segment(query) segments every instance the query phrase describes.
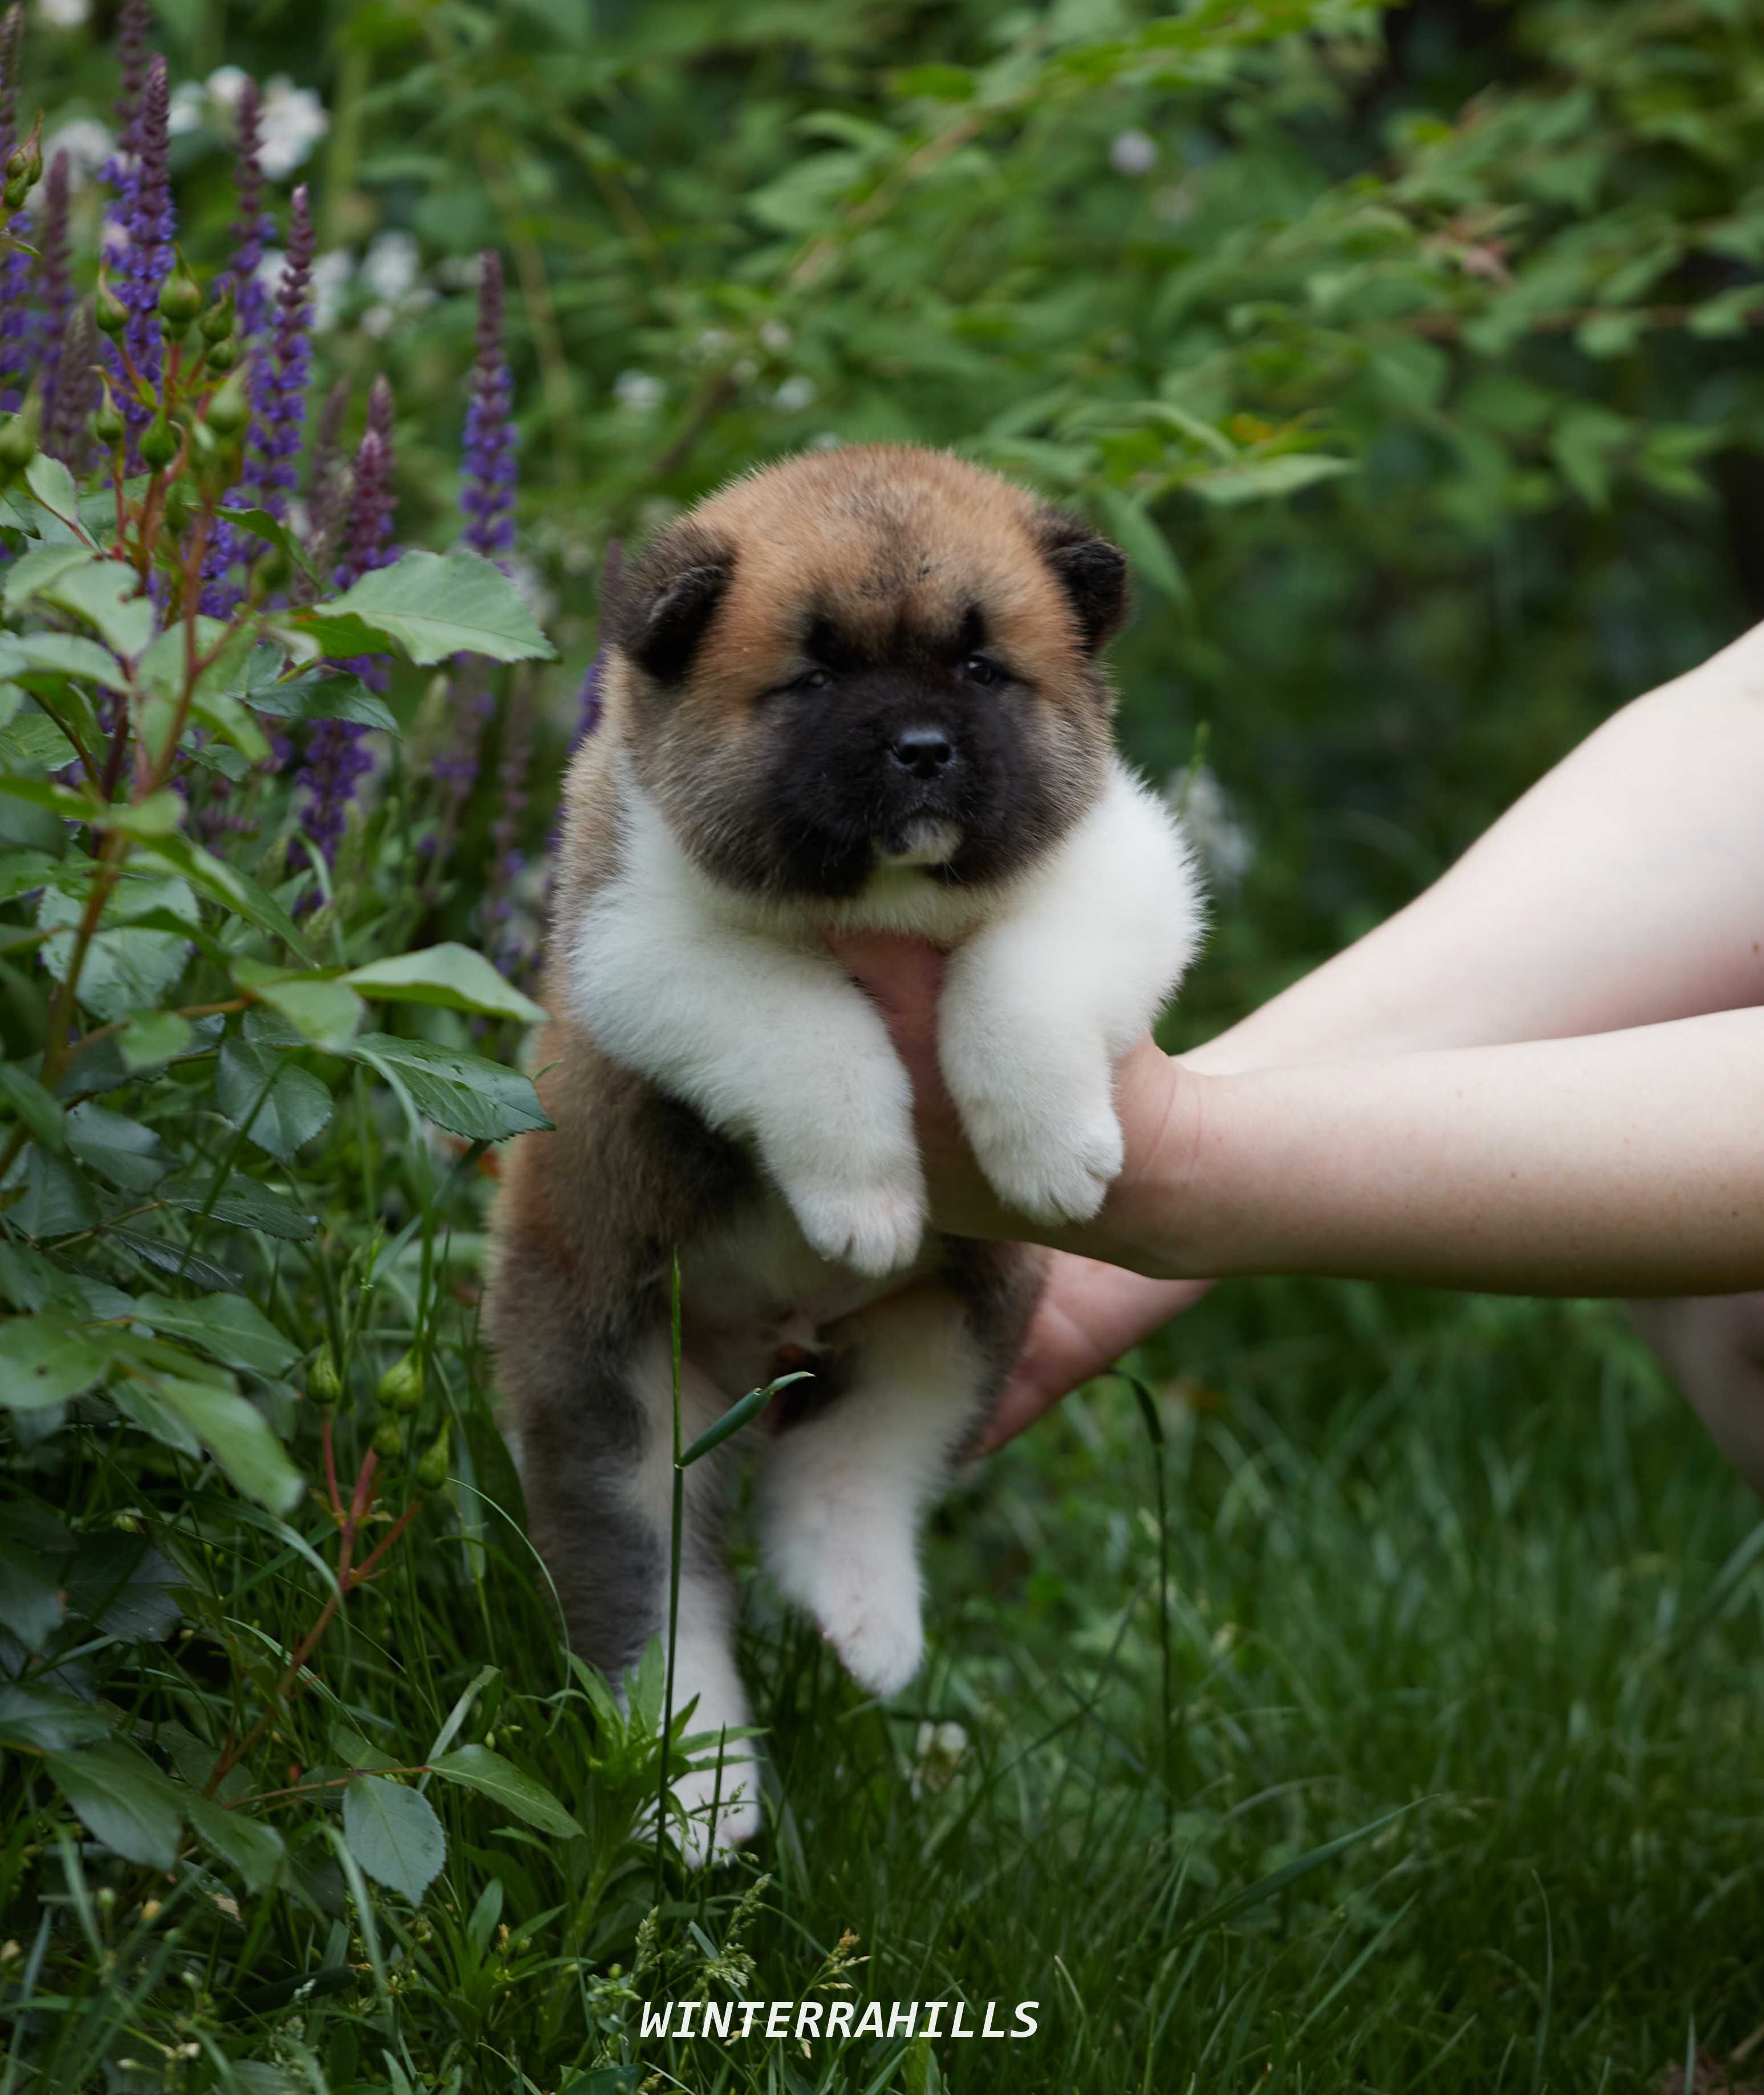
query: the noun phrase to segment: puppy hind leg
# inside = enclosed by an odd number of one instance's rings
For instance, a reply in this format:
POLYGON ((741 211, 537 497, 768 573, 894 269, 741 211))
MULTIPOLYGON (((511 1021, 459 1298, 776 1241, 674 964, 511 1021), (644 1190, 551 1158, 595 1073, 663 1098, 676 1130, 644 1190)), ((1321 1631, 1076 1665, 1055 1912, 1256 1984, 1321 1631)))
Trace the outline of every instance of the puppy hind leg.
MULTIPOLYGON (((574 1650, 603 1671, 623 1701, 625 1675, 638 1664, 651 1636, 667 1640, 672 1512, 671 1357, 660 1335, 644 1339, 616 1370, 594 1377, 593 1401, 586 1401, 578 1354, 573 1403, 522 1407, 523 1474, 531 1529, 558 1589, 574 1650)), ((752 1721, 733 1655, 733 1597, 721 1552, 722 1477, 715 1456, 689 1471, 684 1502, 677 1633, 673 1656, 675 1712, 696 1702, 690 1734, 743 1731, 752 1721)), ((695 1866, 753 1836, 760 1824, 758 1775, 750 1742, 730 1740, 719 1772, 715 1748, 673 1786, 687 1823, 682 1838, 695 1866)), ((725 1408, 722 1395, 687 1365, 682 1382, 682 1431, 690 1440, 725 1408)))
POLYGON ((917 1537, 922 1514, 947 1480, 990 1386, 989 1371, 960 1297, 947 1287, 928 1285, 908 1289, 843 1321, 831 1335, 843 1349, 850 1383, 825 1409, 783 1431, 765 1456, 760 1488, 762 1544, 769 1570, 784 1597, 810 1612, 854 1679, 878 1696, 898 1692, 917 1673, 924 1650, 917 1537))

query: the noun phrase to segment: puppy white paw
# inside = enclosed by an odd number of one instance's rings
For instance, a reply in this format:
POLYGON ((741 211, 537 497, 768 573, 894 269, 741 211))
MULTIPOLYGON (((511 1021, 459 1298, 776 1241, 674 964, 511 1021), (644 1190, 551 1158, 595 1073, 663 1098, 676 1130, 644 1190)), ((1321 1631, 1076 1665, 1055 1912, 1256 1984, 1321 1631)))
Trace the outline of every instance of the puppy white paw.
POLYGON ((884 1698, 902 1691, 917 1675, 924 1656, 922 1617, 916 1593, 908 1606, 899 1605, 898 1596, 884 1597, 873 1592, 865 1596, 840 1595, 816 1614, 822 1633, 852 1679, 871 1695, 884 1698))
POLYGON ((751 1759, 724 1758, 720 1774, 712 1756, 712 1765, 693 1769, 674 1782, 672 1795, 686 1817, 685 1824, 670 1813, 670 1828, 689 1866, 695 1870, 720 1861, 759 1833, 762 1822, 758 1767, 751 1759))
POLYGON ((882 1697, 898 1692, 916 1675, 923 1658, 924 1632, 917 1567, 908 1544, 905 1550, 869 1548, 856 1526, 843 1535, 826 1531, 815 1536, 774 1537, 770 1548, 773 1574, 786 1596, 809 1612, 848 1674, 867 1692, 882 1697))
POLYGON ((983 1097, 969 1100, 961 1108, 964 1126, 982 1172, 1004 1201, 1015 1210, 1041 1222, 1083 1222, 1095 1216, 1122 1166, 1124 1153, 1122 1134, 1111 1104, 1100 1104, 1084 1112, 1068 1104, 1041 1115, 1017 1100, 983 1097))
POLYGON ((911 1178, 856 1185, 786 1187, 786 1197, 808 1242, 820 1256, 869 1277, 881 1277, 907 1269, 917 1257, 926 1223, 923 1188, 915 1171, 911 1178))

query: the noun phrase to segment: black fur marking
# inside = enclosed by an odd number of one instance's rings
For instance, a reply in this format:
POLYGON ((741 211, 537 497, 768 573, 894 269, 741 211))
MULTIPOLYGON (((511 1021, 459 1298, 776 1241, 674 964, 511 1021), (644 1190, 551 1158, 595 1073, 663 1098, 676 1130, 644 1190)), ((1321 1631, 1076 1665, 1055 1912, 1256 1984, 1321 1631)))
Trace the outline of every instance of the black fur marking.
POLYGON ((610 636, 646 673, 664 685, 676 683, 687 673, 709 629, 734 572, 735 555, 698 525, 686 524, 669 531, 648 548, 620 581, 607 623, 610 636))
POLYGON ((1095 656, 1118 631, 1126 620, 1130 602, 1128 565, 1125 555, 1110 542, 1095 534, 1080 520, 1052 511, 1046 512, 1041 538, 1043 557, 1065 590, 1087 651, 1095 656))

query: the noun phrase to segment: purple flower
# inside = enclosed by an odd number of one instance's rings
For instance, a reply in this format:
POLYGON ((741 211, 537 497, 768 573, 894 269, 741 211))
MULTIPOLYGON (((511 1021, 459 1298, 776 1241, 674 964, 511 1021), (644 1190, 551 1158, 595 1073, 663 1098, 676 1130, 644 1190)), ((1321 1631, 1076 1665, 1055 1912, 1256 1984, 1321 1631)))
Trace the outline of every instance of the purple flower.
POLYGON ((60 347, 54 380, 52 420, 46 414, 42 437, 43 449, 76 471, 85 468, 90 454, 91 445, 86 419, 96 403, 98 393, 94 372, 100 359, 100 342, 89 306, 81 305, 73 311, 60 347))
POLYGON ((46 433, 53 433, 57 425, 57 399, 61 369, 68 345, 68 330, 76 302, 70 265, 68 223, 69 163, 66 151, 56 151, 47 169, 43 229, 39 244, 41 291, 46 323, 41 367, 43 381, 42 425, 46 433))
MULTIPOLYGON (((168 72, 163 56, 155 53, 150 62, 134 120, 130 206, 124 224, 127 242, 118 258, 120 281, 117 293, 128 315, 123 340, 136 373, 150 386, 157 382, 160 368, 161 339, 157 307, 159 291, 172 266, 176 219, 171 198, 168 156, 168 72)), ((125 416, 137 430, 150 418, 150 411, 127 388, 123 402, 125 416)))
MULTIPOLYGON (((308 520, 304 547, 314 570, 321 573, 330 566, 346 526, 351 478, 342 455, 341 430, 350 403, 351 383, 346 373, 336 380, 319 411, 309 447, 306 499, 308 520)), ((297 601, 307 600, 313 593, 313 586, 298 575, 291 586, 297 601)))
MULTIPOLYGON (((20 407, 26 384, 41 355, 32 258, 15 247, 0 257, 0 407, 11 412, 20 407)), ((0 20, 0 162, 5 159, 19 143, 18 95, 23 30, 22 9, 15 4, 0 20)), ((32 228, 28 215, 20 212, 7 219, 7 231, 20 240, 29 240, 32 228)))
MULTIPOLYGON (((343 589, 366 573, 389 564, 395 555, 390 542, 394 507, 393 430, 394 404, 390 384, 381 376, 370 391, 368 427, 356 455, 346 547, 333 579, 343 589)), ((364 746, 367 729, 359 723, 332 720, 318 722, 308 743, 304 763, 294 782, 309 795, 304 826, 329 862, 333 859, 359 781, 372 769, 372 756, 364 746)), ((384 690, 389 665, 381 659, 365 656, 338 665, 358 674, 372 690, 384 690)))
POLYGON ((467 519, 464 535, 466 544, 490 559, 507 555, 514 545, 514 503, 516 477, 515 432, 512 419, 512 385, 504 350, 504 285, 500 256, 489 250, 481 258, 477 353, 464 427, 464 468, 460 504, 467 519))
POLYGON ((285 518, 289 498, 296 487, 311 354, 310 337, 313 313, 310 285, 316 236, 304 184, 293 191, 289 243, 275 298, 275 324, 266 351, 254 361, 253 399, 258 451, 254 480, 264 507, 278 518, 285 518))

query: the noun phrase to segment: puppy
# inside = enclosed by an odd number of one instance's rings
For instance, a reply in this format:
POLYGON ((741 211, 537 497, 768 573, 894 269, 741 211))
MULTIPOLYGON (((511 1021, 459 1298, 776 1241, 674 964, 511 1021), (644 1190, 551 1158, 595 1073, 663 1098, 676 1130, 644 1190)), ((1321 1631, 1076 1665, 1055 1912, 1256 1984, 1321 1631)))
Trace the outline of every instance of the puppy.
MULTIPOLYGON (((608 614, 603 719, 568 773, 538 1084, 555 1129, 519 1141, 503 1183, 486 1316, 521 1461, 532 1531, 556 1582, 575 1648, 616 1682, 667 1622, 671 1490, 670 1269, 682 1270, 683 1434, 690 1440, 746 1391, 806 1364, 760 1455, 762 1549, 782 1594, 810 1613, 856 1681, 884 1696, 912 1679, 923 1652, 916 1537, 921 1517, 986 1418, 1034 1308, 1042 1260, 1028 1248, 949 1239, 929 1230, 908 1082, 878 1012, 824 943, 829 930, 876 928, 930 939, 950 953, 939 1014, 942 1070, 978 1163, 1012 1208, 1048 1224, 1094 1215, 1123 1161, 1111 1068, 1172 991, 1197 942, 1201 911, 1190 856, 1168 810, 1114 755, 1102 651, 1126 609, 1126 560, 1085 526, 952 455, 868 446, 804 455, 737 481, 663 534, 628 571, 608 614)), ((688 1470, 676 1659, 677 1707, 696 1697, 696 1731, 737 1731, 751 1719, 731 1653, 731 1590, 719 1556, 718 1511, 731 1445, 688 1470)), ((699 1854, 749 1836, 760 1822, 751 1748, 733 1747, 679 1786, 699 1854)))

